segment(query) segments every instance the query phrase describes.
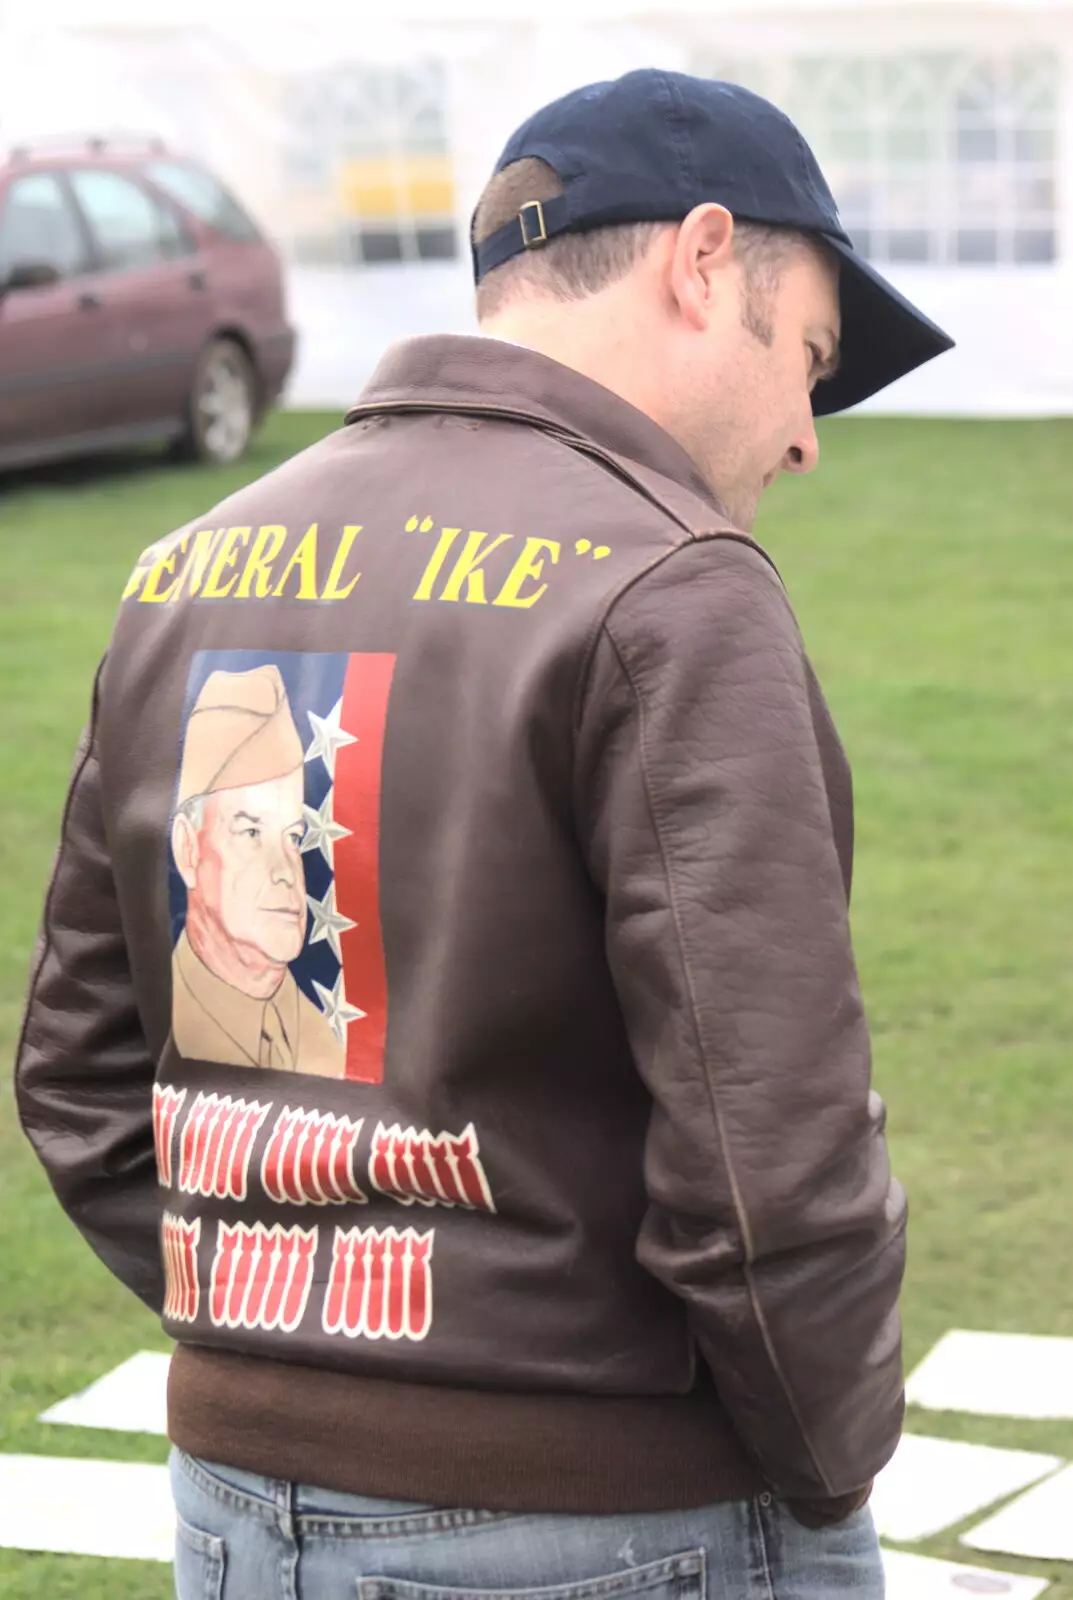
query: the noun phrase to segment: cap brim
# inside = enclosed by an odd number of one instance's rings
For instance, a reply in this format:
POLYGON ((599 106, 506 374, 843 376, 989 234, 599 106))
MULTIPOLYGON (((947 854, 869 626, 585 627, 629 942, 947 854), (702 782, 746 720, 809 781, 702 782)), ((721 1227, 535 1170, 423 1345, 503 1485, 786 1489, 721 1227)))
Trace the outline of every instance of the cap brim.
POLYGON ((954 340, 914 306, 844 241, 825 233, 824 240, 840 257, 841 353, 839 369, 833 377, 817 385, 813 394, 813 413, 817 416, 829 415, 854 406, 926 362, 954 347, 954 340))

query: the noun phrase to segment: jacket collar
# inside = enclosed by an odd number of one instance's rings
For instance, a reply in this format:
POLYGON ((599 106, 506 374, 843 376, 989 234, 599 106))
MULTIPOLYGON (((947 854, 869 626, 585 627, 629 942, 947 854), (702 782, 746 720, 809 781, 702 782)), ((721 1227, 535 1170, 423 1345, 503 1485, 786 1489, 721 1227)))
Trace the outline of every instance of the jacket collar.
POLYGON ((723 515, 723 508, 685 450, 653 420, 607 388, 567 366, 530 349, 493 338, 461 335, 436 335, 411 338, 392 347, 385 354, 359 400, 345 418, 348 424, 369 413, 396 410, 453 411, 502 415, 569 434, 655 472, 695 494, 723 515))

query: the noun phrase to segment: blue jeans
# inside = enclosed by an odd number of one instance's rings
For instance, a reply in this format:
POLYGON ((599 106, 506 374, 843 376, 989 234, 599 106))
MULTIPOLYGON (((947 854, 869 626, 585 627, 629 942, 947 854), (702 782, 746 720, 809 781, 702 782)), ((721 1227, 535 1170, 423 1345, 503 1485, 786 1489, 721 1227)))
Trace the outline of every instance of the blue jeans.
POLYGON ((277 1481, 172 1452, 172 1479, 177 1509, 176 1588, 178 1600, 820 1600, 844 1596, 883 1600, 884 1585, 875 1529, 867 1509, 822 1532, 807 1531, 771 1496, 677 1512, 608 1516, 531 1515, 452 1509, 371 1499, 277 1481))

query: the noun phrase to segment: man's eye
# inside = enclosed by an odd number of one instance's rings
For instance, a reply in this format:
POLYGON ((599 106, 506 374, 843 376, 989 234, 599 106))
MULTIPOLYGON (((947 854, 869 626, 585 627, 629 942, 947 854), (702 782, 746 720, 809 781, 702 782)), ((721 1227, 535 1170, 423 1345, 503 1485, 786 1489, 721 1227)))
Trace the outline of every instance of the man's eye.
POLYGON ((300 848, 302 842, 304 838, 304 829, 296 829, 291 831, 288 835, 289 840, 296 848, 300 848))
POLYGON ((252 839, 256 839, 260 837, 261 830, 257 827, 252 826, 240 829, 240 835, 252 839))

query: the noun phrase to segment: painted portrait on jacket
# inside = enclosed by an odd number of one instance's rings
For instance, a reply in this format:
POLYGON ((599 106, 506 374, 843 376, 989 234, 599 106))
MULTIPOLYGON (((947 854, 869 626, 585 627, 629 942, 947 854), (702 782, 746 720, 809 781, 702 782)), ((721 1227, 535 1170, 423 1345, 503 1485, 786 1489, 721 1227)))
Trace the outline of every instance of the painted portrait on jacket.
POLYGON ((170 836, 173 955, 172 1032, 177 1050, 188 1059, 331 1077, 380 1078, 386 1015, 377 879, 380 765, 391 657, 202 652, 193 663, 170 836), (358 754, 363 735, 345 725, 346 710, 356 707, 368 748, 358 754), (352 998, 360 986, 366 1005, 352 998))

